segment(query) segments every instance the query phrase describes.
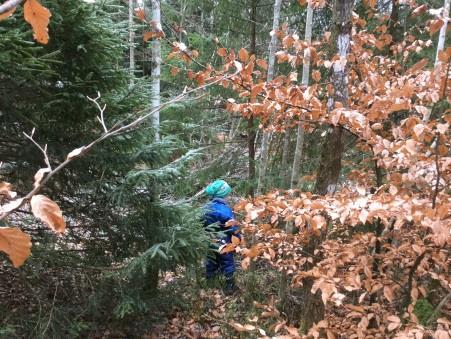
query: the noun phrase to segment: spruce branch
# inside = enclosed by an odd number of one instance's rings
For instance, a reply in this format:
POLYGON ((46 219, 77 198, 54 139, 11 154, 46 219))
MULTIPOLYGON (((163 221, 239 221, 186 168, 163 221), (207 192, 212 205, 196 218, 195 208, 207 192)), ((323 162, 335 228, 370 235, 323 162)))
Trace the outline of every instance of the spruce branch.
MULTIPOLYGON (((72 162, 72 161, 85 155, 98 144, 103 141, 112 137, 131 130, 145 121, 154 114, 169 105, 180 101, 191 93, 204 89, 217 83, 230 78, 236 75, 236 73, 231 74, 220 77, 206 84, 189 90, 185 88, 182 93, 144 114, 129 123, 124 125, 116 124, 115 125, 89 144, 73 150, 67 156, 65 160, 52 170, 49 170, 47 175, 39 181, 34 183, 34 188, 22 198, 14 200, 16 203, 13 208, 5 210, 0 209, 0 220, 4 219, 17 210, 27 202, 42 189, 45 184, 56 174, 72 162)), ((33 133, 30 135, 26 135, 44 154, 46 160, 46 164, 49 166, 46 150, 46 147, 42 147, 32 139, 33 133)), ((96 102, 98 109, 103 108, 96 102)), ((101 113, 101 121, 103 119, 101 113)), ((90 100, 95 102, 95 100, 90 100)))

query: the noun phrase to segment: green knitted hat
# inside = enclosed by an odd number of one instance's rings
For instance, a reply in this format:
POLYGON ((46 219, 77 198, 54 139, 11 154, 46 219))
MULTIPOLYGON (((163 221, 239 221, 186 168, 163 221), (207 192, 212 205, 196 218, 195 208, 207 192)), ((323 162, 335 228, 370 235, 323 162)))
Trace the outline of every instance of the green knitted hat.
POLYGON ((232 190, 228 183, 223 180, 217 180, 205 187, 205 193, 209 196, 213 198, 225 198, 232 190))

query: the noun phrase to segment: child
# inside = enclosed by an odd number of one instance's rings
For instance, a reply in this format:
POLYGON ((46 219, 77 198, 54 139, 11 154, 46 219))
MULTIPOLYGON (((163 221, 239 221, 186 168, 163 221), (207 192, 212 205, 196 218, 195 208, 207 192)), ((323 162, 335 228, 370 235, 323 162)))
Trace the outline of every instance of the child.
POLYGON ((216 223, 218 227, 214 229, 220 231, 225 235, 216 240, 220 245, 219 250, 214 252, 207 258, 206 267, 206 275, 207 279, 211 279, 216 274, 218 270, 225 276, 226 281, 224 289, 225 294, 230 295, 237 289, 233 277, 235 271, 234 252, 233 247, 231 250, 231 245, 227 246, 232 243, 232 235, 235 242, 241 238, 237 224, 234 220, 234 215, 232 210, 224 199, 229 195, 232 189, 224 180, 217 180, 206 187, 204 191, 211 200, 206 204, 203 218, 204 226, 206 227, 216 223))

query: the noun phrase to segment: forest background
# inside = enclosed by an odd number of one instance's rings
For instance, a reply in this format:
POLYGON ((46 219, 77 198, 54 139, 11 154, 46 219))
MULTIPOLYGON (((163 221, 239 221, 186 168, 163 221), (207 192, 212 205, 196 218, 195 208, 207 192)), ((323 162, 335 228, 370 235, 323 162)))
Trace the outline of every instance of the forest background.
POLYGON ((252 0, 115 2, 9 0, 0 5, 0 164, 0 223, 1 275, 0 336, 9 337, 234 337, 353 337, 446 338, 450 337, 449 212, 449 73, 451 52, 446 34, 449 1, 349 1, 288 1, 252 0), (246 242, 236 247, 243 270, 237 274, 240 295, 228 298, 204 282, 202 264, 212 235, 203 230, 200 219, 202 200, 195 195, 213 179, 224 178, 234 187, 233 200, 246 242))

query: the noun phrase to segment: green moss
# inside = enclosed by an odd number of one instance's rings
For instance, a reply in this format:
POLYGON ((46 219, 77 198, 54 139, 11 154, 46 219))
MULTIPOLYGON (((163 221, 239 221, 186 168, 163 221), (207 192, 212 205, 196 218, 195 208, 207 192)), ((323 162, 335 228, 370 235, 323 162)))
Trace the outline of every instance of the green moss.
POLYGON ((420 323, 424 325, 425 325, 429 318, 433 315, 434 311, 434 307, 433 306, 427 299, 423 298, 419 299, 415 305, 414 309, 414 313, 417 317, 420 323))

